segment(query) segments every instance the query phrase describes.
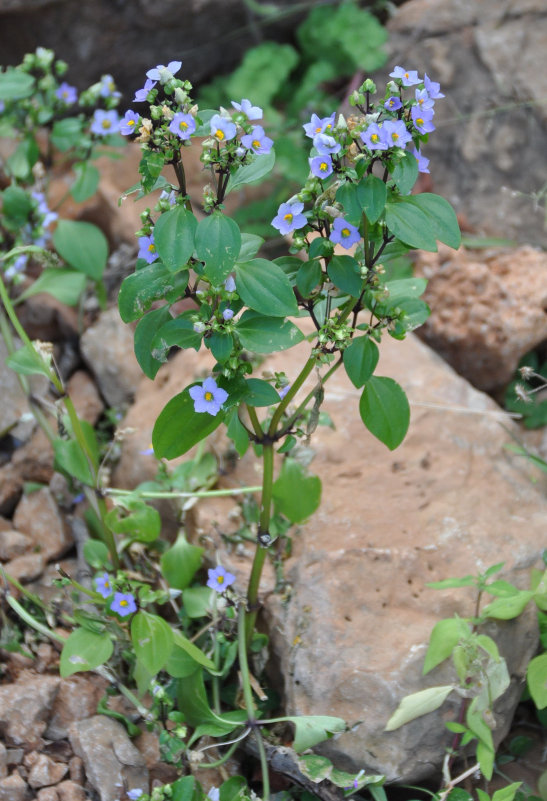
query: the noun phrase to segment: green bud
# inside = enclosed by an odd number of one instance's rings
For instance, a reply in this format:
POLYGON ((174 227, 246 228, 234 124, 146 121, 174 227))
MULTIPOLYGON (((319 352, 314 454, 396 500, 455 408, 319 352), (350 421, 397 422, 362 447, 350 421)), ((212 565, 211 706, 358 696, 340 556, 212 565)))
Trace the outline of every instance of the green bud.
POLYGON ((188 99, 188 95, 181 87, 177 87, 174 92, 174 97, 177 103, 181 106, 185 104, 188 99))
POLYGON ((362 85, 361 87, 361 91, 365 92, 374 93, 376 92, 376 84, 370 79, 366 79, 362 85))
POLYGON ((354 90, 350 96, 349 101, 350 105, 352 106, 356 106, 363 103, 365 99, 362 95, 358 90, 354 90))
POLYGON ((163 115, 162 107, 155 105, 154 105, 150 107, 150 115, 152 119, 157 120, 158 120, 162 119, 163 115))
POLYGON ((55 65, 55 70, 57 74, 57 75, 61 76, 65 74, 66 73, 68 69, 68 65, 65 61, 59 60, 58 60, 55 65))

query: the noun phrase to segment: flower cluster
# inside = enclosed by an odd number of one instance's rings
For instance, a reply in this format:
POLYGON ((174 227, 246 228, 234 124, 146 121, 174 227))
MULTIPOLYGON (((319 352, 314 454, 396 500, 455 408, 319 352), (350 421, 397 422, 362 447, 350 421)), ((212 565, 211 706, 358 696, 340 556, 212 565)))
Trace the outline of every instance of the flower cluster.
POLYGON ((111 577, 105 572, 95 578, 94 582, 96 592, 109 602, 109 607, 110 611, 122 617, 127 617, 137 611, 137 605, 133 593, 116 591, 112 584, 111 577))
POLYGON ((312 150, 309 159, 310 177, 302 192, 287 202, 281 204, 271 224, 283 235, 309 227, 311 218, 319 212, 329 218, 328 239, 348 249, 360 239, 359 229, 344 219, 342 208, 324 207, 317 209, 318 200, 324 200, 326 180, 350 179, 358 162, 366 162, 365 170, 361 169, 360 176, 366 170, 370 175, 375 162, 380 162, 387 175, 392 173, 407 150, 416 158, 418 171, 428 173, 429 160, 421 153, 420 145, 435 128, 433 123, 435 99, 445 97, 440 91, 440 86, 426 75, 422 79, 416 71, 397 66, 391 73, 384 98, 375 105, 370 101, 377 88, 369 79, 352 95, 351 102, 361 113, 360 117, 353 116, 346 120, 341 116, 336 122, 336 114, 321 118, 315 112, 303 126, 306 136, 312 140, 312 150), (316 200, 313 211, 304 212, 304 201, 316 200), (413 92, 413 96, 405 97, 405 91, 413 92))
MULTIPOLYGON (((58 219, 58 214, 49 208, 44 192, 33 188, 30 192, 30 208, 27 222, 19 228, 18 236, 20 245, 33 245, 41 247, 45 247, 51 238, 50 226, 58 219)), ((4 273, 6 280, 16 283, 22 279, 29 260, 28 254, 21 254, 12 261, 4 273)))

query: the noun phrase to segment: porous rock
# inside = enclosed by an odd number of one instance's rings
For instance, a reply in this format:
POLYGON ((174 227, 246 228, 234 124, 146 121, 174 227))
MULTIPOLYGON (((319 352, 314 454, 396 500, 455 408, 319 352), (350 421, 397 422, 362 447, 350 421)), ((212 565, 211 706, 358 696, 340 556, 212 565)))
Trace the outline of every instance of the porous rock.
POLYGON ((37 754, 37 758, 30 769, 27 780, 29 785, 34 789, 45 787, 56 784, 64 778, 68 771, 68 765, 55 761, 45 754, 37 754))
POLYGON ((143 758, 138 750, 131 742, 124 727, 118 722, 105 716, 97 715, 82 721, 77 721, 72 724, 69 731, 69 739, 75 753, 83 759, 87 779, 98 794, 101 801, 117 801, 123 787, 130 789, 141 788, 144 792, 148 792, 148 771, 143 758))
POLYGON ((68 730, 72 722, 89 718, 95 713, 99 701, 104 692, 104 681, 95 676, 73 675, 61 680, 58 694, 52 708, 51 715, 46 732, 46 738, 53 740, 60 740, 68 736, 68 730))
POLYGON ((38 741, 45 730, 52 706, 60 684, 60 678, 52 676, 35 676, 23 671, 17 682, 0 687, 0 727, 5 734, 7 744, 20 745, 38 741))

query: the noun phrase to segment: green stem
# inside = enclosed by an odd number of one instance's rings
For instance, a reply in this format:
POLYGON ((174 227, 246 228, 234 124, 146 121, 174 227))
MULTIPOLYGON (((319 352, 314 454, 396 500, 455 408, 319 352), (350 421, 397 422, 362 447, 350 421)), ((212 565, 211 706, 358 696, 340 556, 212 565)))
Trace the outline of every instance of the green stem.
POLYGON ((246 407, 249 418, 255 434, 258 440, 259 441, 263 439, 264 433, 260 424, 255 408, 246 404, 246 407))
POLYGON ((228 489, 187 492, 166 491, 150 492, 134 490, 127 490, 112 488, 105 489, 105 494, 112 497, 123 497, 136 495, 140 498, 156 499, 183 498, 198 498, 221 497, 258 492, 261 490, 261 486, 248 486, 228 489))
POLYGON ((343 360, 341 356, 337 362, 333 365, 309 393, 299 405, 293 414, 289 417, 280 433, 281 436, 290 430, 292 426, 305 409, 308 403, 312 400, 316 393, 321 387, 334 373, 338 369, 342 363, 343 360))
POLYGON ((253 726, 259 752, 263 785, 263 790, 262 795, 263 801, 268 801, 270 793, 269 783, 268 766, 264 745, 260 731, 257 724, 256 713, 250 680, 250 676, 247 658, 247 640, 246 636, 248 619, 248 613, 246 613, 244 604, 240 604, 238 611, 238 647, 239 665, 246 711, 247 710, 249 725, 253 726))
POLYGON ((291 386, 289 390, 281 402, 277 407, 272 418, 269 428, 268 433, 271 438, 275 436, 278 424, 285 410, 302 385, 313 369, 316 363, 316 359, 313 355, 306 363, 300 373, 291 386))
MULTIPOLYGON (((214 664, 215 672, 218 672, 220 659, 220 649, 217 634, 218 619, 217 598, 217 594, 216 591, 213 595, 213 606, 212 629, 214 640, 213 662, 214 664)), ((220 702, 220 688, 219 677, 213 674, 212 681, 213 707, 214 711, 219 716, 221 711, 220 702)))

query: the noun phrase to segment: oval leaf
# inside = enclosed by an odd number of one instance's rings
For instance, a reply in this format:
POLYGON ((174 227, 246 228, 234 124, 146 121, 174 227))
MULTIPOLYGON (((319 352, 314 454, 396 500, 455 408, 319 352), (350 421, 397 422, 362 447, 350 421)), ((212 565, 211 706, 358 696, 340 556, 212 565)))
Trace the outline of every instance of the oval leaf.
POLYGON ((365 385, 361 398, 359 408, 361 417, 367 429, 391 450, 395 449, 403 440, 408 429, 410 418, 410 411, 407 397, 401 387, 391 378, 373 376, 365 385))
POLYGON ((194 250, 194 242, 196 230, 198 224, 194 215, 183 206, 179 205, 160 216, 154 227, 154 241, 158 255, 165 266, 169 271, 174 271, 185 266, 194 250))
POLYGON ((407 245, 414 248, 419 248, 427 251, 436 252, 437 248, 436 240, 432 230, 431 217, 411 202, 410 198, 404 197, 386 204, 386 223, 390 232, 407 245))
POLYGON ((173 645, 173 631, 167 622, 160 617, 141 610, 133 618, 131 624, 131 637, 136 656, 141 661, 148 672, 154 676, 164 666, 171 652, 173 645))
POLYGON ((452 685, 445 685, 428 688, 409 695, 403 698, 399 706, 386 725, 385 731, 393 731, 405 724, 440 707, 454 688, 452 685))
POLYGON ((237 291, 244 303, 252 309, 267 316, 279 317, 296 316, 298 312, 297 302, 289 280, 281 268, 276 264, 264 259, 258 258, 246 262, 237 264, 235 268, 237 291))
POLYGON ((63 678, 78 672, 92 670, 104 663, 109 659, 113 651, 113 644, 108 633, 95 633, 83 628, 78 628, 71 633, 64 644, 60 660, 60 674, 63 678))
POLYGON ((201 221, 197 227, 195 239, 196 252, 199 259, 205 262, 205 272, 214 285, 219 285, 224 281, 232 270, 241 248, 241 236, 239 228, 235 221, 220 212, 215 212, 201 221))
POLYGON ((61 219, 53 235, 53 242, 57 251, 66 262, 76 269, 95 280, 100 280, 103 274, 108 255, 108 244, 105 236, 98 227, 90 223, 61 219))
POLYGON ((343 352, 343 360, 346 373, 356 388, 360 388, 371 378, 377 365, 379 358, 379 349, 375 342, 367 336, 362 336, 353 339, 350 345, 343 352))
POLYGON ((303 333, 291 322, 278 317, 265 317, 261 314, 248 309, 242 316, 237 325, 237 333, 244 348, 259 353, 270 353, 288 349, 305 339, 303 333))
POLYGON ((173 459, 185 453, 192 447, 213 432, 222 422, 224 415, 222 411, 215 416, 206 413, 198 413, 194 411, 194 402, 188 393, 188 387, 170 400, 161 412, 155 423, 152 435, 152 441, 155 453, 158 458, 173 459))

